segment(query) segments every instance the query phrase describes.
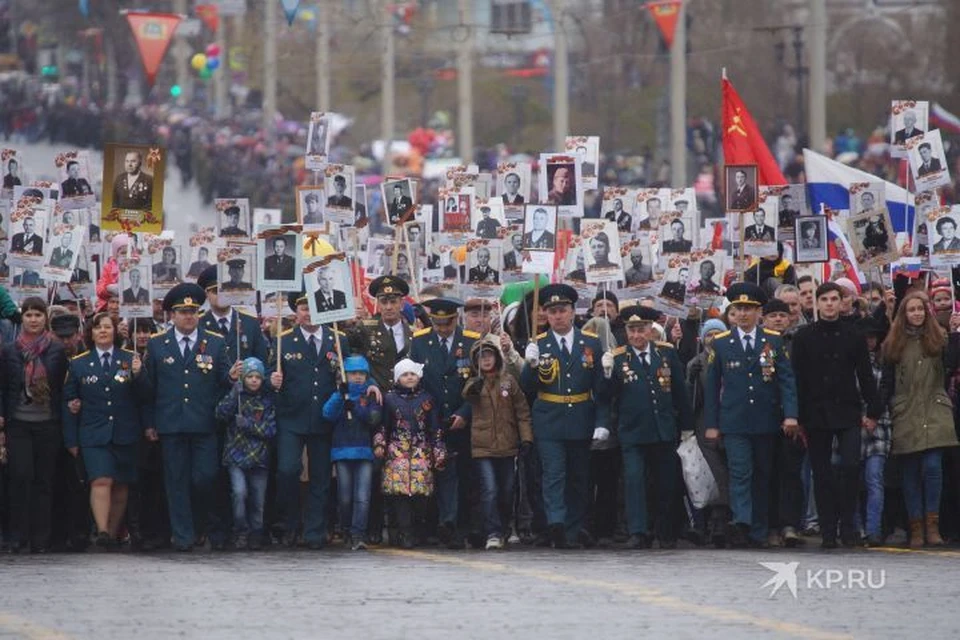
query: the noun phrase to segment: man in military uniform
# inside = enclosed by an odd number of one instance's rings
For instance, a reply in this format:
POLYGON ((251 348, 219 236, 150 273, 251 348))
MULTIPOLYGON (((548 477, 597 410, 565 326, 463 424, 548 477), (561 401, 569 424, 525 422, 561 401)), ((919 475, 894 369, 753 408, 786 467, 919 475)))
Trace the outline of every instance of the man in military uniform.
POLYGON ((153 178, 142 171, 142 154, 138 151, 128 151, 124 158, 124 172, 117 175, 114 181, 112 207, 120 209, 150 210, 152 204, 153 178))
POLYGON ((497 239, 501 223, 495 218, 491 217, 491 208, 485 205, 480 207, 482 218, 477 224, 476 235, 481 238, 490 239, 497 239))
POLYGON ((265 258, 264 263, 264 278, 268 280, 295 280, 295 262, 294 258, 286 253, 287 240, 283 237, 278 237, 273 239, 273 254, 265 258))
POLYGON ((240 291, 253 289, 252 283, 244 282, 243 279, 246 263, 245 259, 237 258, 227 260, 228 274, 230 279, 220 285, 221 290, 226 291, 240 291))
POLYGON ((416 332, 413 337, 410 358, 424 365, 423 387, 436 399, 448 452, 447 464, 444 470, 436 472, 436 492, 438 511, 438 532, 441 542, 453 548, 463 548, 463 537, 457 533, 458 525, 465 526, 470 463, 470 435, 466 428, 471 406, 464 402, 462 395, 463 385, 470 375, 470 350, 480 334, 462 329, 457 322, 458 309, 463 306, 460 301, 449 298, 436 298, 422 303, 428 310, 433 326, 416 332))
POLYGON ((549 330, 540 334, 526 346, 521 382, 526 393, 536 395, 532 408, 533 427, 543 469, 543 497, 551 543, 557 548, 577 546, 586 511, 591 438, 602 441, 610 437, 606 426, 609 410, 603 373, 597 361, 603 352, 597 335, 577 329, 573 323, 577 293, 570 285, 552 284, 540 290, 540 298, 548 319, 549 330))
POLYGON ((69 160, 66 166, 68 178, 61 183, 61 196, 65 198, 81 196, 92 195, 93 191, 88 181, 80 176, 80 164, 75 160, 69 160))
MULTIPOLYGON (((393 386, 393 367, 409 353, 413 334, 401 313, 404 298, 409 292, 409 284, 394 276, 386 275, 373 279, 368 288, 370 295, 376 298, 380 314, 379 318, 367 319, 356 325, 349 331, 350 343, 354 352, 365 356, 370 364, 371 376, 378 387, 385 392, 393 386)), ((370 512, 368 523, 368 541, 378 545, 382 539, 383 515, 383 499, 380 489, 381 470, 376 468, 373 479, 370 512)))
POLYGON ((227 225, 221 229, 220 236, 223 237, 234 237, 247 235, 239 226, 239 222, 241 213, 239 206, 230 206, 224 211, 224 215, 227 220, 227 225))
POLYGON ((194 544, 203 540, 210 516, 216 475, 220 464, 217 453, 215 406, 233 382, 223 338, 199 326, 198 311, 206 299, 203 290, 196 284, 182 283, 170 289, 163 302, 164 311, 173 311, 173 328, 152 337, 147 345, 143 374, 139 379, 149 400, 146 409, 146 432, 148 440, 161 442, 165 480, 174 546, 181 551, 190 551, 194 544))
POLYGON ((468 283, 473 284, 499 284, 499 272, 490 267, 490 250, 485 247, 480 247, 476 252, 477 266, 469 268, 468 275, 468 283))
POLYGON ((322 417, 322 407, 341 384, 339 359, 348 355, 348 344, 343 334, 311 323, 307 294, 302 292, 288 294, 289 307, 296 313, 296 327, 281 333, 279 367, 275 361, 269 381, 278 394, 276 403, 278 472, 277 479, 277 499, 282 507, 285 519, 284 543, 290 547, 296 546, 301 512, 299 481, 303 448, 307 449, 309 487, 306 507, 303 511, 303 540, 310 549, 320 550, 327 539, 326 515, 331 473, 331 441, 333 425, 322 417))
POLYGON ((681 429, 692 427, 692 415, 685 385, 684 369, 675 349, 669 342, 653 342, 652 323, 659 319, 659 311, 648 307, 634 306, 622 310, 621 315, 626 320, 627 344, 603 355, 604 376, 613 380, 616 389, 619 420, 618 430, 624 465, 625 505, 630 537, 627 544, 629 548, 648 548, 652 542, 647 521, 646 469, 650 468, 657 499, 656 513, 657 535, 661 548, 676 548, 677 534, 674 525, 676 518, 673 506, 678 503, 678 460, 676 449, 681 429))
MULTIPOLYGON (((242 368, 241 361, 248 357, 255 357, 266 363, 270 362, 270 349, 257 320, 254 316, 220 303, 217 291, 218 278, 217 268, 214 264, 200 274, 197 283, 205 292, 209 310, 200 317, 200 326, 207 331, 221 335, 224 339, 224 350, 233 376, 239 376, 242 368)), ((217 496, 216 517, 211 536, 211 543, 216 548, 222 548, 229 537, 232 518, 229 475, 222 466, 218 474, 216 492, 217 496)), ((222 452, 225 424, 220 424, 218 431, 218 452, 222 452)))
POLYGON ((736 283, 729 288, 726 295, 736 311, 736 328, 716 335, 708 362, 704 394, 704 423, 706 441, 715 445, 721 436, 727 455, 730 480, 730 505, 733 515, 732 529, 728 537, 734 547, 767 545, 769 493, 776 433, 779 428, 790 438, 798 433, 798 409, 794 373, 782 339, 777 332, 757 327, 761 307, 766 301, 766 295, 760 287, 752 283, 736 283))

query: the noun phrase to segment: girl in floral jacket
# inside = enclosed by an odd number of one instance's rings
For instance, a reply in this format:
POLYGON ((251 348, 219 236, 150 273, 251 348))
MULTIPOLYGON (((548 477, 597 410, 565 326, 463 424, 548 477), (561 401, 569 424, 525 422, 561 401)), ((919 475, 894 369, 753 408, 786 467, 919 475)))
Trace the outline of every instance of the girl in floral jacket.
POLYGON ((384 398, 383 423, 374 437, 374 453, 377 459, 384 461, 382 489, 385 496, 389 496, 395 518, 400 530, 401 546, 411 549, 414 545, 413 525, 415 513, 422 512, 426 498, 432 495, 434 488, 434 472, 445 468, 446 452, 434 399, 420 385, 424 366, 405 358, 394 366, 395 387, 384 398))

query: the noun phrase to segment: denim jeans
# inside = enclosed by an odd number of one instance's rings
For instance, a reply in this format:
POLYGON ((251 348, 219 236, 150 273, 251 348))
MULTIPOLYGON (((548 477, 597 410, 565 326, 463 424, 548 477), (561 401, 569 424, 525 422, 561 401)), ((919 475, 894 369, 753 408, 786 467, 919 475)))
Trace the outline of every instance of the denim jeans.
POLYGON ((477 458, 473 460, 475 471, 480 487, 480 500, 484 522, 484 533, 487 537, 494 536, 502 537, 504 532, 503 522, 508 522, 512 511, 515 474, 515 459, 510 456, 500 458, 477 458))
POLYGON ((335 462, 337 477, 337 489, 341 528, 355 539, 362 539, 366 531, 371 497, 371 487, 374 463, 370 460, 339 460, 335 462))
POLYGON ((942 485, 942 449, 933 449, 926 451, 902 455, 902 469, 903 473, 902 488, 909 518, 913 520, 922 518, 925 513, 939 513, 942 485))
POLYGON ((445 468, 434 473, 435 483, 435 494, 438 513, 438 523, 443 524, 457 524, 458 520, 459 477, 458 468, 458 456, 449 456, 445 468))
POLYGON ((865 531, 868 536, 882 536, 882 518, 884 506, 884 470, 887 456, 879 455, 872 455, 864 460, 864 482, 866 489, 865 516, 865 531))
POLYGON ((233 508, 233 526, 235 534, 245 534, 249 532, 259 534, 263 529, 263 517, 269 472, 267 468, 242 469, 236 466, 228 466, 230 478, 233 508))

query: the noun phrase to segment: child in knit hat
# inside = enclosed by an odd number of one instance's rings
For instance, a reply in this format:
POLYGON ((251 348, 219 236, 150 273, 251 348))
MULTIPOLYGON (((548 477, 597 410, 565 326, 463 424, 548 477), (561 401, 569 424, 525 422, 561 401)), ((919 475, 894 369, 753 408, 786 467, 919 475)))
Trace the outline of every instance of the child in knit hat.
POLYGON ((222 460, 230 475, 233 508, 234 542, 237 549, 259 550, 262 545, 264 507, 269 473, 270 447, 276 434, 276 420, 274 396, 264 384, 265 370, 263 362, 253 356, 242 361, 241 377, 234 385, 229 394, 221 400, 216 409, 216 419, 228 422, 222 460))

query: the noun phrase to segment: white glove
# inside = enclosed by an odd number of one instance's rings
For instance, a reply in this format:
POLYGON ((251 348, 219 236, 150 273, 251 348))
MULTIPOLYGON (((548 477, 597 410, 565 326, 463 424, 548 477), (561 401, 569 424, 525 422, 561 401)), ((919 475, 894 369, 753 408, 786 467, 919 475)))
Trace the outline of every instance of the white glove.
POLYGON ((596 427, 593 434, 593 440, 601 442, 606 441, 609 437, 610 433, 608 429, 603 427, 596 427))
POLYGON ((614 362, 614 357, 611 352, 607 351, 603 355, 601 359, 604 377, 607 379, 611 378, 613 372, 614 362))
POLYGON ((525 349, 525 361, 532 367, 536 367, 539 363, 540 354, 538 345, 534 342, 530 342, 525 349))

